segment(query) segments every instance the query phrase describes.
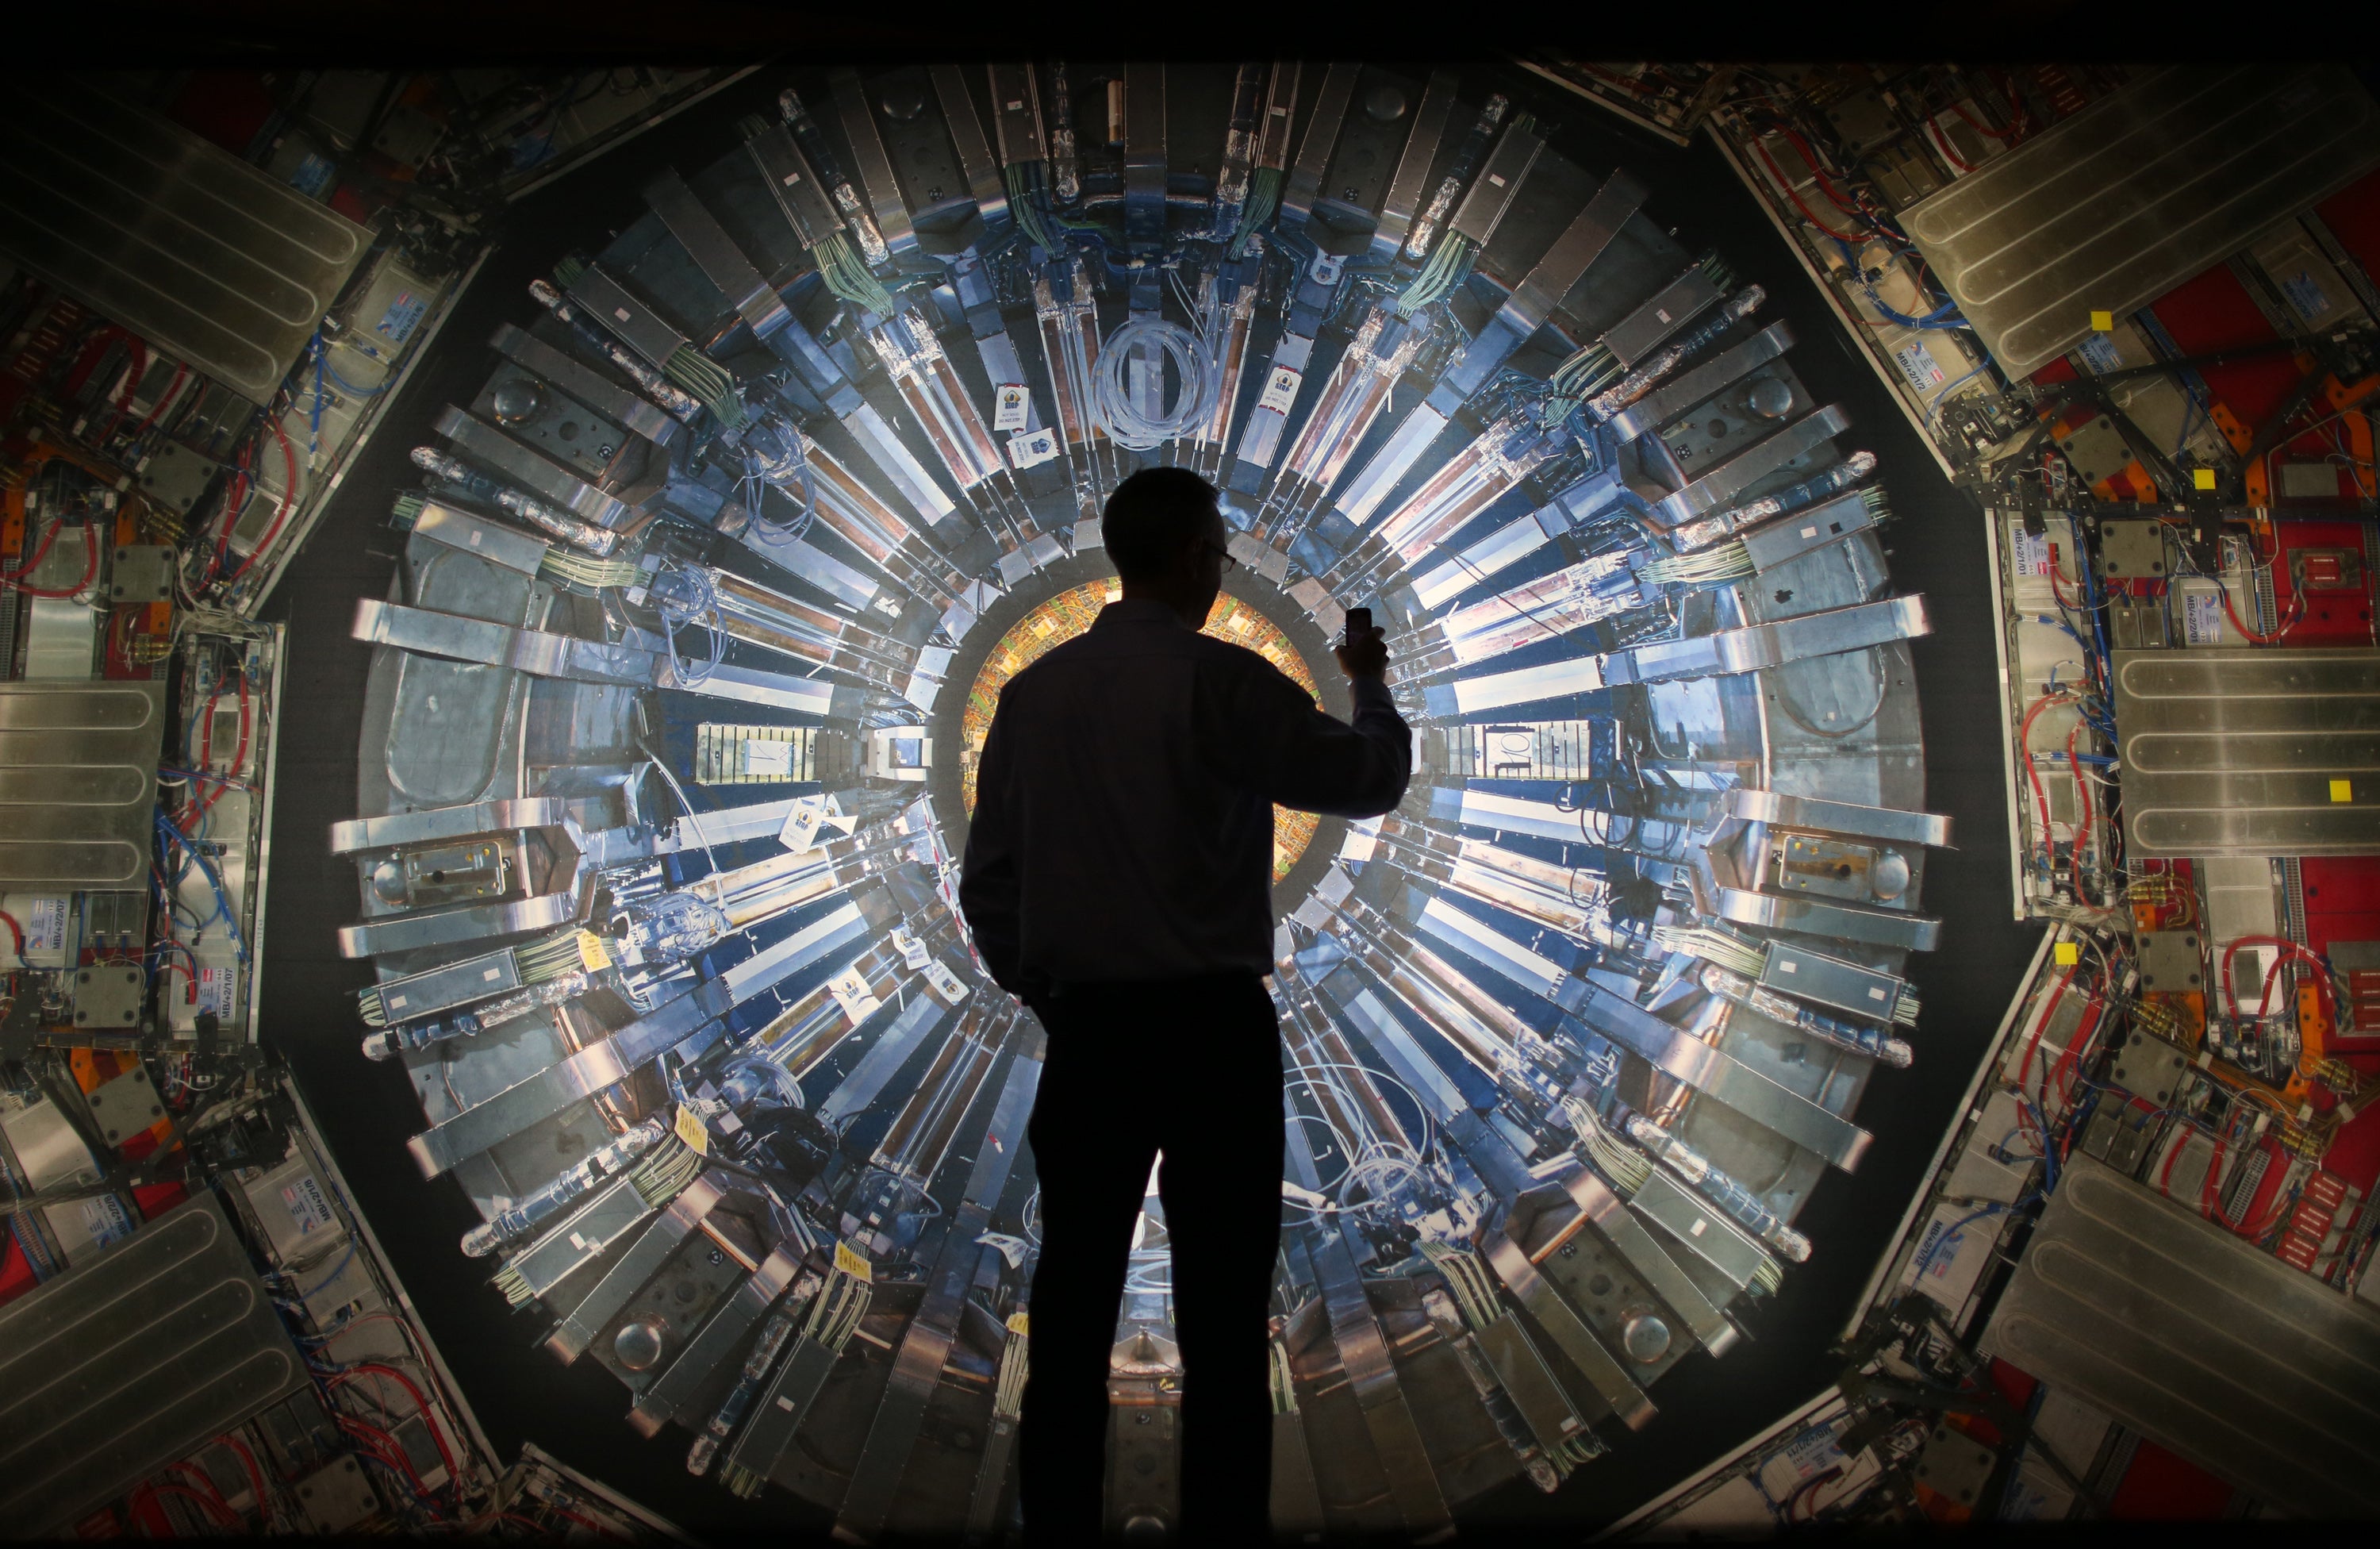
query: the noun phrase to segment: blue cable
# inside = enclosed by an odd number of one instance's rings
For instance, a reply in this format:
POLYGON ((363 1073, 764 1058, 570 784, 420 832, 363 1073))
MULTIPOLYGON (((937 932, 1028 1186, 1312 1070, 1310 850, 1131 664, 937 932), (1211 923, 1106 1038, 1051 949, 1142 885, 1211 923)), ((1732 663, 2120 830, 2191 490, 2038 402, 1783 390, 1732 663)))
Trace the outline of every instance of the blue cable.
POLYGON ((162 835, 169 836, 183 847, 185 853, 198 865, 215 893, 219 910, 240 962, 245 966, 249 961, 249 951, 238 927, 236 915, 217 871, 210 860, 197 848, 193 841, 163 812, 154 813, 156 824, 162 835))
POLYGON ((356 1245, 351 1237, 346 1250, 338 1262, 311 1290, 297 1293, 297 1299, 301 1304, 310 1298, 320 1293, 337 1280, 356 1255, 356 1245))
POLYGON ((319 327, 312 337, 311 349, 314 367, 314 400, 310 418, 309 445, 309 464, 310 470, 318 453, 320 426, 325 399, 323 346, 319 327))
POLYGON ((1989 368, 1991 362, 1988 358, 1965 374, 1952 381, 1937 391, 1929 408, 1927 425, 1931 428, 1948 396, 1959 387, 1971 381, 1989 368))
POLYGON ((1960 316, 1956 301, 1945 301, 1941 307, 1921 318, 1900 312, 1883 302, 1859 265, 1859 259, 1849 244, 1838 238, 1835 242, 1873 305, 1888 319, 1903 326, 1924 331, 1950 331, 1967 328, 1964 321, 1947 323, 1941 320, 1960 316))
POLYGON ((343 392, 352 396, 366 397, 376 396, 386 391, 389 384, 385 383, 372 387, 361 387, 348 382, 324 361, 322 369, 332 384, 343 392))

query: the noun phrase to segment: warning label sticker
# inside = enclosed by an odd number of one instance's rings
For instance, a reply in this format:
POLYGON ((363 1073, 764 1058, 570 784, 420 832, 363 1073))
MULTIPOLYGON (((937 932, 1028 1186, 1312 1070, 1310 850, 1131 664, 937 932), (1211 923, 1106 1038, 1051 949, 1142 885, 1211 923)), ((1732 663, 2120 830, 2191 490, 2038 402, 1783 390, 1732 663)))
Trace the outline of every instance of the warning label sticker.
POLYGON ((227 1021, 233 1018, 237 997, 237 969, 233 964, 214 967, 201 967, 198 975, 196 1010, 200 1013, 212 1013, 221 1020, 227 1021))
POLYGON ((2184 638, 2186 646, 2211 646, 2222 643, 2224 627, 2220 594, 2211 591, 2188 592, 2182 596, 2184 638))
POLYGON ((310 1174, 282 1187, 279 1193, 301 1240, 320 1231, 335 1227, 336 1220, 320 1182, 310 1174))
POLYGON ((1914 390, 1924 395, 1943 384, 1947 378, 1925 346, 1922 342, 1910 345, 1895 352, 1895 359, 1914 390))

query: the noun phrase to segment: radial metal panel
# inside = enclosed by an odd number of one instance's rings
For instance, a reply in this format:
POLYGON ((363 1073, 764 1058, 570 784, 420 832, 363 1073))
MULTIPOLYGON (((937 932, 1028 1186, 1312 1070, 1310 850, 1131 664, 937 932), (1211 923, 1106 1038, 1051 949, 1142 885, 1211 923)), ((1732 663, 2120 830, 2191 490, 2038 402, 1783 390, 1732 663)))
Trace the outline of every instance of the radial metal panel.
POLYGON ((2370 649, 2269 650, 2228 648, 2115 653, 2115 689, 2128 848, 2143 857, 2380 855, 2380 652, 2370 649))
POLYGON ((273 395, 371 244, 371 232, 158 115, 115 99, 72 78, 34 71, 24 80, 0 129, 0 250, 114 321, 260 403, 273 395))
POLYGON ((2334 65, 2277 66, 2257 63, 2224 67, 2194 66, 2158 68, 1902 212, 1902 225, 2010 378, 2027 375, 2087 336, 2091 311, 2131 311, 2244 248, 2273 225, 2321 201, 2380 163, 2380 107, 2345 67, 2334 65))
POLYGON ((0 883, 100 890, 145 887, 152 847, 156 774, 164 735, 164 686, 156 682, 0 682, 0 883))
POLYGON ((74 1523, 142 1478, 307 1384, 307 1371, 213 1194, 202 1193, 103 1251, 0 1309, 0 1519, 10 1537, 64 1537, 74 1523))
MULTIPOLYGON (((1731 1310, 1777 1283, 1782 1229, 1826 1166, 1855 1166, 1870 1140, 1853 1120, 1903 958, 1940 929, 1917 910, 1920 868, 1890 908, 1763 891, 1769 833, 1915 847, 1949 838, 1926 804, 1905 641, 1931 627, 1920 599, 1892 596, 1862 490, 1749 532, 1759 572, 1702 600, 1638 575, 1657 545, 1600 471, 1505 518, 1495 534, 1415 517, 1393 549, 1363 530, 1499 380, 1523 411, 1545 392, 1500 374, 1570 274, 1621 269, 1604 302, 1613 359, 1639 361, 1718 304, 1722 287, 1654 225, 1648 191, 1621 174, 1600 180, 1520 128, 1462 183, 1439 182, 1411 130, 1401 180, 1475 237, 1507 201, 1553 244, 1491 321, 1457 309, 1458 364, 1327 458, 1354 479, 1246 491, 1267 517, 1232 597, 1305 664, 1321 663, 1358 577, 1401 622, 1396 698, 1413 716, 1428 773, 1402 812, 1316 842, 1283 875, 1274 964, 1288 1103, 1328 1149, 1296 1151, 1275 1389, 1286 1514, 1323 1531, 1433 1530, 1519 1471, 1547 1487, 1588 1450, 1584 1420, 1650 1421, 1652 1384, 1682 1356, 1734 1343, 1731 1310), (1757 991, 1767 1013, 1690 974, 1644 975, 1610 907, 1622 888, 1663 894, 1677 916, 1788 943, 1802 970, 1757 991), (1639 1080, 1675 1097, 1655 1126, 1712 1169, 1694 1182, 1659 1168, 1625 1194, 1572 1164, 1534 1171, 1525 1157, 1585 1102, 1617 1145, 1639 1080), (1455 1226, 1424 1265, 1348 1223, 1356 1209, 1455 1226), (1658 750, 1659 769, 1584 804, 1564 793, 1632 739, 1658 750), (1575 1242, 1512 1237, 1522 1197, 1580 1215, 1575 1242), (1502 706, 1645 684, 1515 721, 1502 706), (1556 866, 1537 840, 1589 844, 1598 860, 1556 866), (1548 577, 1558 539, 1596 559, 1548 577), (1543 628, 1480 634, 1501 609, 1543 628), (1821 716, 1767 714, 1770 689, 1821 716)), ((965 770, 1003 676, 1090 624, 1103 555, 1088 529, 1109 476, 1086 459, 938 496, 913 447, 805 331, 802 376, 828 408, 746 381, 746 429, 671 425, 684 469, 723 453, 739 504, 824 494, 839 569, 820 569, 811 540, 747 543, 705 605, 740 650, 714 668, 654 600, 677 597, 687 510, 639 500, 601 596, 464 557, 488 549, 417 524, 409 561, 522 583, 514 606, 467 606, 417 583, 370 605, 362 631, 411 664, 529 662, 510 697, 440 689, 433 717, 366 718, 357 834, 479 833, 501 801, 566 806, 580 860, 586 937, 520 941, 520 921, 383 910, 372 847, 342 842, 368 900, 344 945, 380 956, 382 1022, 400 1028, 430 1125, 412 1151, 492 1220, 525 1223, 505 1261, 558 1324, 548 1347, 626 1376, 646 1431, 674 1421, 700 1434, 687 1460, 741 1494, 769 1482, 840 1516, 844 1536, 998 1527, 1032 1330, 1033 1157, 1012 1153, 1026 1103, 984 1120, 1008 1006, 986 986, 949 895, 965 770), (813 796, 688 813, 666 836, 649 834, 727 731, 699 701, 751 696, 754 651, 830 639, 771 681, 815 699, 813 796), (800 1256, 817 1299, 790 1346, 739 1374, 763 1305, 661 1317, 668 1366, 630 1369, 613 1337, 709 1246, 742 1263, 800 1256), (557 1140, 660 1116, 691 1147, 730 1133, 739 1169, 698 1181, 654 1217, 624 1222, 635 1188, 585 1204, 557 1140), (423 796, 376 778, 402 749, 441 743, 506 750, 476 785, 423 796), (831 1243, 769 1205, 741 1169, 768 1156, 832 1204, 831 1243), (927 801, 854 755, 890 736, 932 749, 927 801), (943 683, 894 725, 862 684, 943 683), (634 723, 622 696, 582 710, 576 681, 640 689, 634 723), (725 856, 736 838, 775 845, 759 860, 725 856), (863 616, 829 616, 820 587, 863 616)), ((1253 160, 1281 174, 1275 237, 1305 221, 1346 117, 1427 118, 1340 65, 1293 130, 1281 66, 1253 160)), ((816 128, 881 223, 905 185, 868 169, 955 76, 840 77, 816 128)), ((714 232, 673 218, 597 255, 629 312, 707 316, 714 232)), ((1683 495, 1715 508, 1840 457, 1841 414, 1800 402, 1755 456, 1683 495)), ((1032 242, 1014 255, 1094 351, 1132 306, 1032 242)), ((1690 350, 1653 414, 1683 413, 1785 348, 1777 330, 1690 350)), ((1117 1329, 1135 1397, 1181 1374, 1158 1280, 1135 1278, 1117 1329)), ((770 200, 742 149, 680 176, 733 234, 770 200)), ((1257 279, 1311 311, 1352 301, 1337 266, 1249 242, 1257 279)), ((1196 438, 1272 467, 1284 409, 1237 392, 1196 438)), ((1234 102, 1238 137, 1252 134, 1245 68, 1166 66, 1172 101, 1234 102)), ((1027 370, 989 338, 962 408, 1013 419, 1027 370)), ((1101 82, 1142 172, 1165 154, 1147 116, 1154 75, 1101 82)), ((1035 116, 1033 72, 994 67, 991 103, 1012 152, 1035 116)), ((1172 1433, 1139 1433, 1117 1398, 1128 1460, 1175 1479, 1172 1433)), ((1338 370, 1300 321, 1270 352, 1292 374, 1338 370)), ((1227 304, 1252 272, 1199 260, 1187 293, 1227 304)), ((1177 1508, 1116 1469, 1109 1520, 1177 1508)), ((515 331, 496 372, 573 387, 515 331)), ((985 297, 978 252, 953 270, 964 307, 985 297)), ((458 413, 432 432, 457 448, 473 433, 458 413)), ((1027 426, 1053 413, 1039 386, 1024 394, 1027 426)))
POLYGON ((2380 1310, 2339 1292, 2079 1153, 2046 1211, 1988 1328, 1992 1350, 2056 1389, 2105 1409, 2118 1420, 2291 1517, 2357 1519, 2380 1515, 2380 1310))

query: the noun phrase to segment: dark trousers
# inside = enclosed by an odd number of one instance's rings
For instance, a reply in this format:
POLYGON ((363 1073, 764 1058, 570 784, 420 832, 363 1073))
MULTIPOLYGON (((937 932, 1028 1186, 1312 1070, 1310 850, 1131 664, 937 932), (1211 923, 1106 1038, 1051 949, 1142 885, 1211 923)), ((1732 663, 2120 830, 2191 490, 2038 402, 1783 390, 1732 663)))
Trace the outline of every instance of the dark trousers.
POLYGON ((1268 1317, 1277 1251, 1284 1132, 1281 1056, 1275 1014, 1260 977, 1251 973, 1077 988, 1036 1006, 1050 1037, 1029 1130, 1040 1190, 1041 1246, 1030 1299, 1030 1369, 1018 1438, 1022 1513, 1029 1540, 1056 1544, 1100 1535, 1108 1408, 1107 1379, 1132 1235, 1155 1154, 1163 1151, 1160 1193, 1172 1246, 1175 1334, 1184 1364, 1182 1426, 1183 1534, 1200 1543, 1261 1543, 1267 1538, 1271 1423, 1268 1317))

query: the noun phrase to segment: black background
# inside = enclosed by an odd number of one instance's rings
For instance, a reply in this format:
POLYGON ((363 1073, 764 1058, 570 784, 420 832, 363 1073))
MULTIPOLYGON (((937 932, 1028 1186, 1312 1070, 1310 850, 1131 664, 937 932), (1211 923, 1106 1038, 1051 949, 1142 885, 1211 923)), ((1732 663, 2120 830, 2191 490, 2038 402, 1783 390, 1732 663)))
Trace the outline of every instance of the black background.
MULTIPOLYGON (((511 207, 492 256, 456 306, 264 611, 291 628, 262 991, 264 1034, 287 1060, 328 1134, 356 1205, 370 1222, 501 1458, 528 1440, 692 1531, 725 1537, 823 1529, 824 1514, 773 1487, 750 1504, 684 1470, 687 1434, 674 1428, 643 1442, 625 1425, 626 1393, 593 1360, 564 1368, 535 1346, 547 1326, 537 1311, 512 1311, 455 1245, 477 1216, 453 1184, 422 1182, 403 1150, 423 1120, 400 1067, 363 1060, 354 998, 370 970, 337 955, 334 932, 358 912, 355 871, 323 853, 328 824, 352 815, 367 649, 348 638, 357 598, 384 595, 402 544, 385 522, 392 496, 417 482, 406 456, 443 405, 468 403, 492 367, 484 342, 497 323, 531 316, 525 286, 567 249, 593 250, 643 212, 636 191, 662 165, 700 167, 732 145, 738 115, 771 109, 784 71, 767 67, 511 207)), ((1493 85, 1540 116, 1556 148, 1598 175, 1623 162, 1654 190, 1646 207, 1693 251, 1715 245, 1796 329, 1792 364, 1821 402, 1841 402, 1854 425, 1845 444, 1876 451, 1896 518, 1886 532, 1898 588, 1926 594, 1935 632, 1915 644, 1932 809, 1953 816, 1958 848, 1929 860, 1925 906, 1944 919, 1943 948, 1912 963, 1925 1007, 1912 1071, 1878 1073, 1857 1117, 1876 1138, 1859 1173, 1827 1177, 1800 1219, 1817 1250, 1752 1318, 1753 1339, 1720 1360, 1696 1354, 1656 1385, 1659 1417, 1547 1498, 1520 1482, 1469 1507, 1464 1521, 1576 1534, 1626 1513, 1816 1394, 1833 1379, 1832 1345, 1890 1238, 2000 1016, 2036 933, 2010 920, 2004 777, 1986 543, 1980 511, 1949 487, 1873 370, 1860 358, 1772 225, 1706 140, 1682 150, 1633 130, 1595 106, 1506 66, 1463 67, 1467 100, 1493 85)), ((899 51, 877 35, 848 34, 854 58, 899 51)), ((360 35, 342 64, 383 63, 360 35)), ((1680 37, 1670 52, 1704 54, 1711 40, 1680 37)))

